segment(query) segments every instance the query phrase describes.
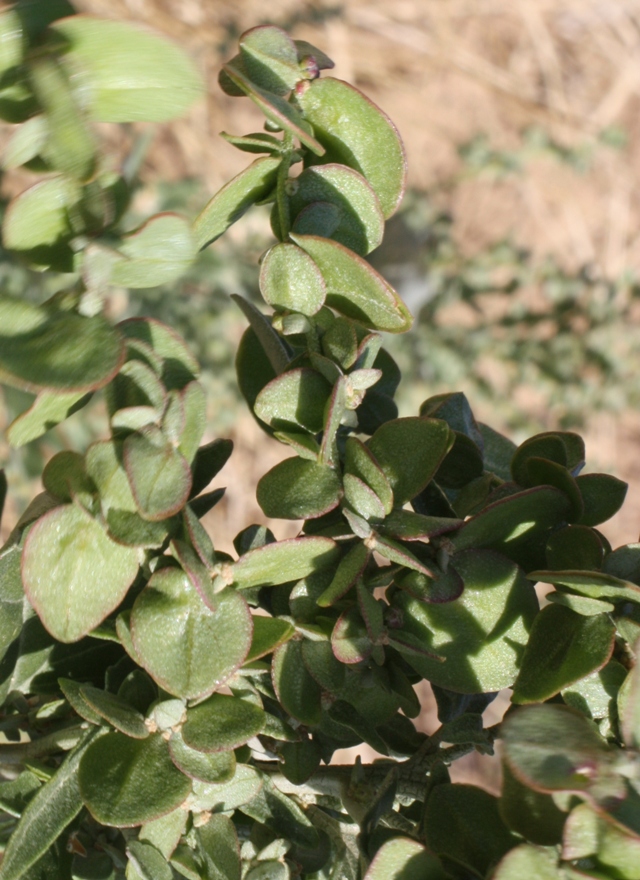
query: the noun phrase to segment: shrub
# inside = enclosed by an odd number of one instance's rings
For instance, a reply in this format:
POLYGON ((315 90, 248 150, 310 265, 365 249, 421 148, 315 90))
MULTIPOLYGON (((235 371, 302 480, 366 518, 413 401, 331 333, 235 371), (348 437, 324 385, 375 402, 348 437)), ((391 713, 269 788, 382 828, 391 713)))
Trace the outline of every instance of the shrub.
POLYGON ((633 646, 640 632, 640 544, 613 549, 596 527, 620 508, 627 486, 608 474, 581 474, 585 447, 577 434, 547 431, 517 447, 475 417, 462 393, 442 394, 424 401, 416 417, 398 418, 393 398, 401 376, 380 335, 408 331, 412 318, 393 289, 366 261, 403 195, 405 163, 401 141, 390 120, 355 88, 319 73, 333 65, 321 51, 267 25, 242 34, 239 54, 223 67, 219 83, 229 95, 250 97, 267 118, 266 131, 226 139, 258 158, 212 198, 193 223, 166 212, 127 232, 128 180, 106 169, 90 122, 163 120, 183 111, 203 90, 189 59, 165 41, 122 24, 75 15, 67 1, 16 3, 0 15, 3 52, 0 109, 17 127, 9 148, 10 162, 50 173, 11 202, 3 224, 4 244, 32 265, 70 274, 58 293, 43 303, 0 295, 1 380, 37 396, 7 432, 13 445, 27 444, 104 390, 112 436, 51 458, 42 475, 43 486, 0 552, 0 688, 3 705, 2 880, 76 877, 172 878, 407 878, 635 877, 640 845, 639 775, 640 683, 633 646), (200 446, 206 420, 197 364, 182 338, 158 320, 136 318, 113 326, 101 308, 110 284, 134 289, 169 283, 256 202, 271 203, 275 243, 260 262, 260 289, 272 315, 237 297, 248 324, 237 354, 238 384, 260 426, 293 453, 258 482, 257 497, 266 516, 305 521, 297 538, 277 542, 265 526, 250 525, 235 538, 236 559, 216 550, 200 520, 223 496, 210 486, 232 451, 226 439, 200 446), (500 736, 505 759, 502 795, 450 782, 448 765, 475 750, 489 755, 500 736), (410 721, 421 709, 413 686, 424 679, 434 688, 441 726, 429 737, 410 721), (369 765, 331 765, 335 750, 365 743, 386 757, 369 765), (482 712, 503 688, 514 688, 505 723, 484 728, 482 712), (535 581, 554 586, 540 610, 535 581))

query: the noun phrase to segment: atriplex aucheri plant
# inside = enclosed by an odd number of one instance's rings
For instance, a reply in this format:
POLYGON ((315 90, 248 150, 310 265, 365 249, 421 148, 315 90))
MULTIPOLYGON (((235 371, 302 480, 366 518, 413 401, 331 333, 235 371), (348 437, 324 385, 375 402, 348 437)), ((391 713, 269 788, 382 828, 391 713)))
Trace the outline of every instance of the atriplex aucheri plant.
POLYGON ((104 391, 112 437, 53 457, 42 474, 43 487, 0 552, 0 639, 2 880, 61 878, 232 880, 500 878, 637 878, 640 859, 640 680, 633 647, 640 633, 640 544, 613 550, 596 527, 619 509, 627 487, 612 476, 579 473, 584 463, 584 443, 573 433, 543 433, 518 446, 475 419, 464 396, 456 392, 425 400, 417 417, 398 418, 393 396, 401 376, 379 333, 408 331, 412 319, 393 289, 366 262, 403 195, 405 168, 403 146, 390 120, 355 88, 319 72, 333 66, 321 51, 268 25, 248 31, 219 79, 227 94, 249 97, 267 117, 265 130, 226 140, 258 158, 213 197, 193 223, 162 213, 132 232, 126 228, 130 181, 100 154, 91 122, 161 121, 182 113, 203 91, 189 58, 165 40, 127 25, 75 14, 67 0, 26 0, 0 14, 0 114, 17 126, 4 163, 48 173, 13 201, 3 221, 4 246, 35 266, 62 273, 59 293, 45 303, 0 294, 0 375, 4 383, 35 393, 33 404, 8 429, 12 445, 26 445, 104 391), (265 433, 291 448, 291 456, 260 479, 256 497, 267 516, 304 521, 299 537, 278 542, 263 526, 249 525, 235 540, 237 559, 216 551, 200 520, 225 491, 208 487, 232 451, 223 438, 200 447, 206 420, 197 362, 172 328, 143 317, 112 325, 102 312, 109 287, 144 288, 169 282, 255 203, 271 203, 275 244, 261 259, 260 288, 270 315, 238 298, 249 324, 237 354, 238 385, 265 433), (450 781, 447 765, 473 750, 489 754, 500 736, 505 760, 502 796, 450 781), (417 732, 411 720, 420 710, 413 684, 431 681, 441 724, 432 737, 417 732), (387 757, 370 765, 330 765, 334 750, 365 743, 387 757), (515 706, 501 726, 484 728, 482 713, 499 690, 511 687, 515 706), (555 586, 540 610, 534 582, 555 586))

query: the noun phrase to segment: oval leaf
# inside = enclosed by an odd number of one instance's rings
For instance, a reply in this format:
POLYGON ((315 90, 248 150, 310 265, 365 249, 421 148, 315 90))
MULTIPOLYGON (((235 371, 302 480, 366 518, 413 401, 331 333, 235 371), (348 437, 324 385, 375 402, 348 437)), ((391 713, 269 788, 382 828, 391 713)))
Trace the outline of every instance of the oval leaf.
POLYGON ((27 537, 22 560, 22 577, 28 599, 39 615, 45 627, 60 642, 75 642, 94 629, 122 600, 138 572, 138 551, 115 544, 95 520, 83 508, 73 505, 64 505, 51 511, 37 521, 27 537))
POLYGON ((156 521, 163 520, 177 513, 187 502, 191 488, 191 470, 187 461, 164 436, 158 428, 150 426, 141 431, 133 433, 124 441, 123 448, 124 465, 134 498, 140 514, 145 520, 156 521))
POLYGON ((184 273, 193 261, 197 251, 193 235, 188 222, 176 214, 166 213, 154 216, 124 238, 117 251, 122 257, 113 264, 111 279, 113 283, 130 288, 149 288, 174 281, 184 273))
POLYGON ((412 326, 412 316, 394 289, 366 262, 357 254, 336 242, 313 235, 301 235, 292 233, 290 237, 298 245, 305 250, 318 266, 323 276, 327 289, 326 304, 337 311, 373 329, 399 333, 407 331, 412 326))
POLYGON ((282 158, 264 157, 254 161, 251 165, 222 187, 207 204, 195 220, 192 226, 197 248, 201 250, 216 240, 254 204, 266 197, 275 185, 278 170, 282 158))
POLYGON ((304 459, 293 457, 279 463, 260 479, 257 487, 256 496, 259 504, 266 516, 287 519, 306 519, 317 518, 334 509, 339 503, 343 493, 339 477, 332 468, 304 459))
POLYGON ((193 102, 203 95, 203 83, 189 56, 167 39, 127 23, 100 19, 85 15, 74 15, 55 23, 52 27, 65 39, 64 61, 82 85, 92 118, 101 122, 165 121, 183 115, 193 102))
POLYGON ((33 305, 25 301, 2 296, 0 300, 0 377, 2 381, 29 391, 38 392, 42 390, 73 392, 88 392, 102 387, 112 379, 122 364, 125 353, 121 335, 100 316, 87 317, 68 311, 57 311, 33 305))
POLYGON ((339 549, 335 542, 329 538, 318 536, 310 536, 290 539, 266 545, 245 553, 233 566, 230 573, 231 582, 240 589, 262 586, 270 586, 301 579, 316 571, 331 565, 339 554, 339 549))
POLYGON ((215 694, 206 701, 188 710, 187 719, 181 731, 185 743, 192 748, 204 752, 216 752, 232 750, 242 745, 261 731, 265 721, 265 711, 258 706, 238 697, 223 694, 215 694))
POLYGON ((168 744, 159 733, 144 739, 133 739, 120 733, 110 733, 93 742, 81 759, 79 773, 79 786, 82 799, 94 818, 103 824, 118 827, 130 827, 143 824, 170 812, 185 800, 191 789, 191 781, 175 767, 169 755, 168 744))
POLYGON ((208 608, 180 569, 168 568, 154 573, 147 586, 137 598, 131 613, 131 631, 134 648, 145 668, 160 685, 171 694, 188 699, 195 699, 209 694, 224 683, 243 663, 250 648, 252 635, 252 618, 249 609, 241 595, 228 588, 215 595, 216 611, 208 608))
POLYGON ((299 312, 308 316, 315 315, 324 304, 326 289, 322 274, 312 259, 300 248, 292 244, 277 244, 269 250, 262 261, 260 275, 260 290, 266 302, 277 309, 299 312))
POLYGON ((342 81, 329 77, 315 80, 298 98, 306 118, 313 126, 316 137, 326 150, 325 159, 329 162, 337 162, 352 167, 366 178, 378 196, 385 218, 389 218, 396 210, 404 192, 406 181, 406 159, 403 144, 393 123, 383 112, 357 89, 342 81))

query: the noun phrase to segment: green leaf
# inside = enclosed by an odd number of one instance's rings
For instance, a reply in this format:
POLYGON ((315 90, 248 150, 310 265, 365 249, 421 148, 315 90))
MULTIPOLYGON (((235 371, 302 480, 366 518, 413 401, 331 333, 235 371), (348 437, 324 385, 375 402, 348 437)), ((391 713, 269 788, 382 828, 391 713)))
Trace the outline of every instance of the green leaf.
POLYGON ((44 115, 38 115, 30 118, 16 129, 7 144, 2 154, 2 167, 6 170, 12 170, 31 161, 41 153, 46 142, 48 134, 47 122, 44 115))
POLYGON ((105 825, 128 827, 140 825, 170 812, 185 800, 191 789, 191 781, 177 769, 170 758, 167 743, 159 733, 144 739, 133 739, 120 733, 109 733, 93 742, 81 759, 79 773, 79 786, 82 799, 95 819, 105 825))
POLYGON ((418 495, 432 479, 444 457, 452 446, 454 435, 446 423, 440 420, 424 418, 410 417, 390 421, 380 427, 366 445, 375 457, 391 486, 396 504, 400 505, 418 495))
POLYGON ((308 122, 296 108, 278 95, 261 88, 250 80, 244 73, 240 64, 232 62, 223 66, 223 71, 234 86, 249 97, 272 123, 297 137, 301 143, 318 156, 322 156, 325 152, 324 148, 310 132, 310 127, 308 122))
POLYGON ((262 25, 244 32, 239 40, 240 54, 244 68, 250 79, 262 88, 275 94, 283 96, 293 89, 299 80, 303 78, 303 74, 298 64, 298 55, 295 44, 285 31, 271 25, 262 25))
POLYGON ((27 537, 22 559, 22 575, 27 597, 51 634, 61 642, 74 642, 94 629, 122 600, 138 571, 137 551, 117 545, 107 536, 103 529, 83 508, 73 505, 63 505, 44 515, 34 526, 27 537))
POLYGON ((371 551, 362 541, 358 541, 347 553, 340 562, 331 583, 317 599, 317 604, 321 607, 329 607, 344 596, 358 581, 363 575, 371 556, 371 551))
POLYGON ((253 636, 250 650, 244 662, 249 663, 271 653, 277 648, 289 641, 296 631, 289 621, 279 618, 266 617, 261 615, 254 615, 253 620, 253 636))
POLYGON ((576 482, 584 502, 584 512, 578 521, 581 525, 596 526, 614 516, 622 506, 628 490, 628 484, 608 474, 588 474, 576 477, 576 482))
POLYGON ((479 550, 455 554, 455 569, 464 582, 464 591, 458 599, 442 604, 428 604, 402 591, 393 597, 393 604, 403 612, 404 630, 390 631, 390 636, 404 631, 418 638, 425 649, 446 659, 444 663, 427 657, 406 656, 412 666, 423 676, 437 685, 459 693, 487 693, 511 686, 518 673, 523 652, 537 608, 537 601, 532 586, 513 562, 491 551, 479 550))
POLYGON ((87 181, 94 173, 96 161, 96 145, 91 131, 86 123, 80 103, 73 94, 71 84, 60 63, 53 56, 34 59, 29 66, 29 80, 35 96, 46 117, 47 136, 42 151, 43 158, 51 164, 55 169, 81 181, 87 181))
POLYGON ((571 522, 576 522, 581 519, 584 511, 584 503, 576 481, 563 465, 533 456, 526 461, 527 485, 549 485, 554 486, 565 493, 570 502, 570 509, 566 518, 571 522))
POLYGON ((48 782, 40 788, 25 809, 18 825, 12 834, 4 854, 0 875, 3 880, 20 880, 63 832, 66 827, 82 809, 82 802, 78 786, 79 778, 79 766, 89 748, 96 743, 96 729, 85 733, 77 746, 69 754, 48 782))
POLYGON ((323 234, 315 226, 318 213, 322 206, 330 205, 337 213, 337 222, 328 236, 352 251, 364 256, 373 250, 381 243, 384 232, 384 219, 378 198, 372 187, 362 175, 347 166, 338 163, 308 167, 295 179, 296 189, 290 199, 290 211, 294 219, 293 230, 300 234, 323 234))
MULTIPOLYGON (((342 613, 336 622, 331 635, 331 642, 333 653, 340 662, 347 664, 356 664, 368 660, 372 653, 374 647, 357 605, 342 613)), ((334 713, 331 714, 334 719, 339 720, 334 713)), ((386 751, 382 749, 382 754, 386 751)))
POLYGON ((506 854, 497 867, 492 880, 522 880, 522 878, 536 878, 536 880, 558 880, 562 877, 557 866, 557 856, 547 849, 540 848, 527 844, 521 844, 506 854))
POLYGON ((255 768, 242 764, 238 764, 233 778, 225 783, 211 785, 195 781, 193 785, 193 793, 190 799, 193 811, 222 811, 231 812, 253 799, 260 790, 263 784, 263 779, 255 768))
POLYGON ((333 564, 339 555, 339 548, 333 540, 320 536, 305 536, 269 544, 247 552, 232 566, 229 575, 231 583, 240 589, 262 586, 271 586, 298 580, 333 564))
POLYGON ((544 702, 569 685, 602 668, 610 658, 613 650, 616 627, 608 614, 602 614, 586 617, 560 605, 553 604, 543 609, 535 619, 522 660, 520 672, 514 686, 513 699, 515 703, 544 702))
POLYGON ((162 371, 160 378, 167 391, 181 389, 190 382, 197 378, 200 372, 198 363, 182 338, 175 330, 155 319, 146 317, 126 319, 117 326, 127 340, 133 340, 147 344, 152 350, 155 357, 162 358, 162 371))
POLYGON ((263 157, 255 161, 220 189, 206 205, 195 220, 193 226, 193 232, 197 248, 201 250, 221 236, 231 225, 241 218, 251 206, 265 198, 275 185, 278 169, 282 161, 281 157, 263 157))
POLYGON ((564 522, 570 503, 564 493, 552 487, 543 486, 527 490, 494 502, 472 517, 450 539, 456 550, 475 548, 492 548, 520 564, 526 570, 534 567, 537 560, 539 565, 544 558, 547 531, 564 522))
POLYGON ((26 301, 2 296, 0 302, 0 380, 28 391, 38 392, 44 390, 83 393, 102 387, 110 381, 122 365, 124 350, 120 334, 100 316, 87 317, 71 312, 34 305, 26 301))
POLYGON ((139 839, 152 844, 167 858, 173 853, 180 839, 185 832, 187 821, 189 817, 188 811, 179 807, 170 813, 144 824, 140 830, 139 839))
POLYGON ((345 460, 344 465, 346 474, 352 474, 360 479, 372 489, 383 504, 385 514, 390 514, 393 507, 394 497, 390 482, 369 447, 356 437, 348 437, 345 446, 345 460))
POLYGON ((605 600, 609 599, 619 602, 628 601, 640 604, 640 587, 635 584, 602 572, 586 571, 573 571, 535 571, 528 574, 529 579, 553 584, 557 587, 564 588, 569 592, 597 599, 605 600))
POLYGON ((385 514, 385 510, 382 502, 373 490, 364 482, 353 474, 346 473, 343 478, 343 485, 345 498, 350 507, 360 516, 367 521, 371 520, 376 521, 382 520, 385 514))
POLYGON ((21 545, 17 543, 5 547, 0 552, 0 659, 5 653, 22 628, 23 618, 24 593, 21 574, 21 545))
POLYGON ((561 842, 566 815, 556 805, 551 796, 534 790, 525 785, 514 776, 508 764, 505 762, 502 769, 503 775, 500 811, 503 820, 510 830, 520 835, 526 840, 545 846, 553 846, 561 842))
POLYGON ((22 22, 16 10, 9 8, 0 12, 0 46, 2 50, 0 54, 0 76, 4 74, 21 63, 24 56, 25 41, 24 39, 22 22))
POLYGON ((200 98, 204 92, 202 80, 188 55, 167 39, 127 23, 100 19, 85 15, 73 15, 53 25, 53 29, 64 38, 66 51, 62 59, 73 77, 82 84, 82 90, 87 93, 90 114, 95 121, 106 122, 165 121, 183 115, 195 100, 200 98))
POLYGON ((406 177, 406 160, 402 142, 392 121, 359 91, 346 83, 333 78, 316 79, 297 97, 306 119, 312 124, 317 140, 326 148, 325 161, 346 164, 363 175, 377 194, 385 219, 389 218, 396 210, 404 192, 406 177))
POLYGON ((337 311, 373 329, 397 333, 407 331, 412 325, 412 316, 396 292, 371 266, 355 253, 336 242, 314 235, 293 234, 289 236, 300 247, 309 254, 321 271, 327 288, 326 304, 337 311))
POLYGON ((226 439, 216 439, 198 449, 192 467, 192 484, 191 497, 195 497, 207 487, 212 480, 224 466, 228 460, 233 450, 233 441, 226 439))
MULTIPOLYGON (((240 847, 236 828, 230 816, 219 814, 214 814, 205 825, 200 827, 198 831, 199 842, 206 856, 208 865, 218 872, 224 880, 240 880, 241 875, 240 847)), ((213 880, 219 880, 214 874, 213 880)))
POLYGON ((149 731, 145 724, 143 715, 121 698, 108 692, 85 684, 81 689, 80 693, 89 706, 102 718, 122 733, 136 739, 144 739, 149 735, 149 731))
POLYGON ((446 874, 439 860, 415 840, 408 838, 396 837, 385 842, 376 854, 365 875, 364 880, 445 880, 446 874))
POLYGON ((111 274, 111 282, 129 288, 148 288, 170 283, 183 275, 195 258, 197 249, 188 221, 176 214, 164 213, 152 217, 137 229, 127 234, 123 239, 117 250, 121 258, 114 263, 111 274))
POLYGON ((551 568, 561 570, 576 568, 582 570, 600 570, 604 561, 605 551, 602 541, 596 531, 588 526, 580 525, 573 525, 553 531, 547 542, 546 549, 546 555, 547 565, 551 568))
POLYGON ((482 789, 471 785, 446 783, 433 787, 425 808, 424 825, 426 832, 425 842, 431 851, 464 867, 480 879, 488 875, 490 870, 510 848, 516 845, 518 839, 510 833, 500 817, 497 799, 482 789))
POLYGON ((134 648, 143 666, 162 687, 171 694, 188 699, 196 699, 210 694, 228 680, 245 660, 251 644, 252 632, 252 616, 242 596, 233 590, 226 589, 213 597, 214 609, 209 608, 180 569, 166 568, 154 573, 133 606, 130 625, 134 648))
POLYGON ((300 248, 295 245, 286 243, 276 245, 268 250, 261 263, 260 280, 260 290, 266 302, 276 309, 298 312, 308 316, 315 315, 324 304, 326 289, 322 274, 312 259, 300 248))
POLYGON ((122 461, 122 443, 118 441, 97 441, 88 448, 85 458, 86 471, 98 489, 103 513, 106 519, 110 534, 117 542, 126 546, 160 547, 168 535, 166 523, 158 522, 150 522, 140 517, 122 461))
POLYGON ((542 792, 565 791, 585 791, 590 788, 600 765, 605 766, 609 759, 610 749, 605 741, 598 734, 595 727, 580 714, 566 706, 555 704, 525 706, 509 716, 502 724, 501 731, 505 756, 515 776, 524 783, 542 792))
POLYGON ((28 803, 42 786, 42 780, 29 770, 24 770, 14 779, 4 781, 0 783, 0 807, 3 811, 16 818, 20 818, 28 803))
POLYGON ((129 864, 134 866, 139 876, 144 880, 173 880, 174 875, 167 861, 159 850, 151 844, 138 840, 131 840, 127 846, 127 853, 129 860, 129 864))
POLYGON ((254 408, 256 416, 273 427, 282 430, 291 430, 295 425, 315 434, 322 430, 324 422, 324 410, 331 393, 331 386, 317 371, 307 368, 298 368, 281 374, 271 381, 261 390, 256 399, 254 408))
POLYGON ((283 144, 282 140, 272 135, 262 132, 256 132, 243 136, 239 136, 231 135, 225 132, 220 132, 220 136, 226 141, 242 151, 253 153, 268 153, 274 156, 283 152, 283 144))
POLYGON ((263 823, 298 846, 312 848, 318 846, 318 833, 301 808, 290 798, 280 792, 267 776, 264 780, 262 788, 250 802, 241 806, 242 812, 258 821, 263 823))
POLYGON ((30 407, 13 421, 7 430, 7 438, 14 448, 22 446, 38 438, 87 404, 92 396, 83 392, 57 392, 41 391, 30 407))
POLYGON ((424 541, 456 530, 463 524, 462 520, 448 517, 426 516, 409 510, 397 508, 390 513, 378 527, 384 533, 401 541, 424 541))
POLYGON ((230 751, 206 753, 187 746, 183 739, 181 734, 174 731, 169 742, 169 751, 173 761, 180 771, 191 778, 210 784, 219 784, 227 781, 233 777, 236 765, 235 753, 230 751))
POLYGON ((321 721, 321 692, 319 686, 307 670, 302 658, 302 641, 289 641, 274 652, 271 670, 272 682, 279 701, 286 712, 302 724, 314 725, 321 721))
POLYGON ((566 704, 579 710, 587 717, 596 720, 607 718, 614 719, 617 713, 616 703, 618 695, 626 677, 626 670, 617 660, 612 660, 601 669, 594 672, 563 690, 562 697, 566 704))
POLYGON ((152 425, 137 432, 133 433, 124 441, 123 448, 124 466, 139 513, 145 519, 152 521, 163 520, 177 513, 187 502, 191 489, 191 471, 187 461, 164 436, 160 430, 152 425))
POLYGON ((416 598, 424 602, 435 603, 449 602, 459 598, 464 588, 463 580, 457 572, 454 565, 450 563, 447 568, 446 572, 440 570, 433 564, 431 577, 417 571, 410 571, 400 577, 397 582, 398 586, 416 598))
POLYGON ((478 425, 483 441, 483 451, 485 470, 493 473, 501 479, 507 482, 511 480, 510 464, 517 447, 513 442, 484 423, 479 421, 478 425))
MULTIPOLYGON (((241 309, 247 318, 258 342, 272 369, 278 375, 286 370, 293 356, 291 350, 285 340, 281 338, 268 319, 254 305, 244 298, 236 294, 232 294, 231 297, 241 309)), ((264 387, 270 378, 268 369, 267 374, 268 378, 259 380, 258 389, 264 387)), ((257 362, 254 367, 260 369, 262 364, 257 362)), ((243 340, 248 339, 246 332, 243 340)), ((237 357, 239 362, 240 356, 240 351, 237 357)), ((255 351, 252 356, 256 358, 255 351)), ((237 370, 240 374, 239 364, 237 370)))
POLYGON ((74 271, 74 255, 68 244, 74 233, 69 216, 77 207, 81 199, 81 188, 69 178, 59 175, 40 181, 27 189, 11 201, 6 211, 2 228, 3 244, 6 249, 19 251, 34 265, 65 272, 74 271))
POLYGON ((256 496, 259 504, 266 516, 287 519, 307 519, 319 517, 334 509, 339 503, 343 493, 339 477, 333 469, 327 466, 304 459, 296 457, 286 459, 267 472, 258 482, 256 496))
POLYGON ((205 701, 187 711, 187 720, 181 730, 183 739, 188 746, 202 752, 212 752, 227 751, 241 746, 261 731, 265 721, 265 711, 258 706, 238 697, 223 694, 214 694, 205 701))

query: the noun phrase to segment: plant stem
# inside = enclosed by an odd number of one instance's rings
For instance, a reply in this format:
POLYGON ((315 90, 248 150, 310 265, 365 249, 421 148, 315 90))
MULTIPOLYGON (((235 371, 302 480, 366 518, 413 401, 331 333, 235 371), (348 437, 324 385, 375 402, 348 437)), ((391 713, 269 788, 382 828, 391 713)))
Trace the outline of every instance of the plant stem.
POLYGON ((285 132, 283 143, 283 158, 278 171, 276 196, 277 200, 279 221, 281 238, 283 242, 287 240, 290 230, 290 216, 288 196, 286 190, 293 148, 293 135, 289 132, 285 132))

